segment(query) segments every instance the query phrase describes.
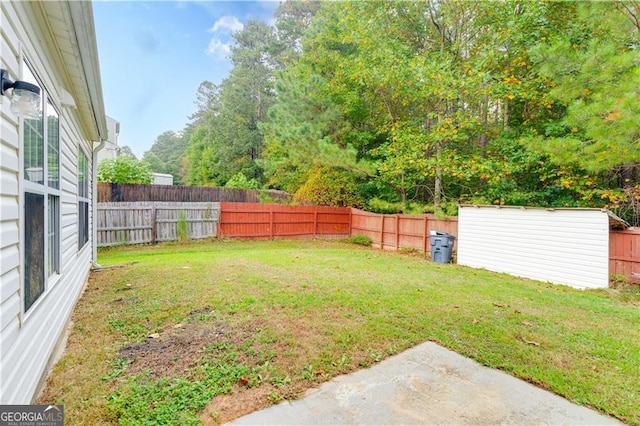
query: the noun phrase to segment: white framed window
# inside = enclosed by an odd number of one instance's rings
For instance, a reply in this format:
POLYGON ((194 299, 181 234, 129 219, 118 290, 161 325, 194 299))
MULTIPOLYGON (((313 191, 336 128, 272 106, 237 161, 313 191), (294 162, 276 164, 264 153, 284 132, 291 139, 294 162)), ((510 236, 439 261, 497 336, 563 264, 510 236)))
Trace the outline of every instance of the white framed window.
POLYGON ((28 63, 23 62, 23 80, 38 85, 41 89, 41 108, 42 112, 38 118, 23 118, 22 123, 23 180, 24 278, 24 312, 28 311, 32 306, 48 288, 60 272, 60 154, 60 115, 44 88, 31 69, 28 63))
POLYGON ((89 164, 88 157, 81 148, 79 148, 78 155, 78 250, 82 249, 89 240, 89 207, 90 203, 89 194, 89 164))

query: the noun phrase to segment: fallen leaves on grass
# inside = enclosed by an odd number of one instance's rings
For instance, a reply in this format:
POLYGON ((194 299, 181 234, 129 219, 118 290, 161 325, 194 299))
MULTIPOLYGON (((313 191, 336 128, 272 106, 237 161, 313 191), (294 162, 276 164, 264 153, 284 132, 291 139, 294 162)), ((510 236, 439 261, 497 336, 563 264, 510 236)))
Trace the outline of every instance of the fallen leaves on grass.
POLYGON ((521 336, 521 340, 525 343, 531 345, 538 346, 542 345, 539 342, 527 340, 526 338, 522 337, 521 336))

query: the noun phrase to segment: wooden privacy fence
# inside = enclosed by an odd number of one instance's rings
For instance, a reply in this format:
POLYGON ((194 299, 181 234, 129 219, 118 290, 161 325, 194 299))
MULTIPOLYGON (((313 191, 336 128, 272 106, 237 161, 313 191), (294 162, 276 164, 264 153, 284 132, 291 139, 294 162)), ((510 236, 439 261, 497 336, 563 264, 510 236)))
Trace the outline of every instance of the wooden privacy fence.
POLYGON ((193 239, 213 237, 266 239, 281 238, 334 238, 347 237, 354 234, 363 234, 369 236, 375 246, 385 249, 412 248, 426 253, 430 251, 429 235, 431 230, 443 231, 457 236, 457 217, 439 219, 432 215, 386 215, 371 213, 356 209, 319 206, 299 206, 253 203, 173 203, 147 202, 98 203, 98 246, 107 246, 123 244, 140 244, 179 240, 178 225, 181 213, 187 228, 186 236, 193 239))
POLYGON ((244 202, 257 203, 266 199, 270 200, 276 203, 289 203, 291 196, 287 192, 272 190, 255 190, 235 188, 213 187, 199 187, 164 185, 124 184, 99 182, 97 189, 98 203, 117 202, 129 202, 152 201, 175 202, 244 202))
MULTIPOLYGON (((98 203, 97 222, 98 246, 109 246, 123 244, 139 244, 178 240, 182 236, 194 239, 217 237, 269 239, 278 238, 336 238, 359 234, 370 236, 375 247, 387 249, 411 248, 426 253, 431 252, 430 231, 443 231, 458 237, 458 217, 439 218, 434 215, 377 214, 351 208, 338 208, 318 206, 298 206, 271 204, 228 202, 148 202, 135 202, 98 203), (181 236, 180 223, 183 228, 181 236)), ((634 282, 640 282, 640 230, 609 230, 609 274, 623 276, 634 282)))
POLYGON ((221 202, 220 237, 241 238, 271 239, 280 237, 289 238, 312 238, 321 237, 328 238, 345 237, 350 235, 350 225, 351 209, 319 206, 299 206, 268 204, 238 203, 221 202))
POLYGON ((393 214, 394 215, 372 213, 352 208, 351 229, 351 234, 363 234, 370 237, 374 246, 385 249, 412 248, 426 253, 431 251, 430 240, 430 231, 434 230, 446 232, 458 237, 458 217, 447 217, 440 219, 433 214, 415 215, 393 214))
POLYGON ((610 278, 616 275, 620 276, 622 275, 632 282, 640 282, 640 230, 636 229, 630 229, 628 230, 610 230, 609 235, 609 274, 610 278))
POLYGON ((217 233, 217 227, 220 215, 220 203, 178 203, 156 202, 121 202, 117 203, 98 203, 97 220, 98 247, 126 244, 138 244, 153 243, 165 241, 175 241, 182 237, 197 239, 216 237, 217 233))

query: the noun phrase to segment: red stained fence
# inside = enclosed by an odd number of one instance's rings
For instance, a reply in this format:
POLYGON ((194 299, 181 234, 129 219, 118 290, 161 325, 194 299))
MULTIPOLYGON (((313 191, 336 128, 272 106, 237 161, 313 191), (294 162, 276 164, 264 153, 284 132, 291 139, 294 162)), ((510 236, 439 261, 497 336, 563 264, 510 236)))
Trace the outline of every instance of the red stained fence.
POLYGON ((337 208, 318 206, 301 206, 249 203, 238 203, 222 202, 219 229, 219 237, 269 239, 281 237, 286 238, 310 238, 322 237, 327 238, 346 237, 350 235, 351 208, 337 208))
POLYGON ((425 253, 430 252, 430 231, 434 230, 447 232, 457 237, 458 233, 458 217, 447 217, 440 219, 433 214, 415 215, 407 215, 399 214, 389 215, 377 214, 355 209, 352 209, 352 216, 351 233, 368 235, 372 240, 373 245, 385 249, 413 248, 425 253))
POLYGON ((640 230, 610 230, 609 237, 609 273, 611 278, 614 275, 623 275, 632 282, 636 282, 640 281, 640 230))
POLYGON ((231 238, 254 238, 261 239, 284 238, 314 238, 318 237, 331 238, 347 237, 351 235, 362 234, 369 236, 374 246, 386 249, 412 248, 426 253, 430 251, 429 235, 431 230, 443 231, 457 236, 457 217, 437 218, 433 214, 419 215, 383 215, 350 208, 339 208, 316 206, 299 206, 268 204, 222 202, 221 207, 219 230, 219 236, 231 238))

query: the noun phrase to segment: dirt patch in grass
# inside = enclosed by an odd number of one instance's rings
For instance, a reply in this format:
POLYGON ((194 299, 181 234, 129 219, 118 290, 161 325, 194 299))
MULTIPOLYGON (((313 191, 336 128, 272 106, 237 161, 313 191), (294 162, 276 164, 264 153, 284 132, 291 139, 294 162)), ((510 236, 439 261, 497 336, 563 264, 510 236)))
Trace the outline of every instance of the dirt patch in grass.
POLYGON ((270 406, 272 403, 269 399, 269 395, 275 392, 274 387, 270 385, 264 385, 259 387, 246 389, 240 386, 236 386, 231 394, 225 394, 215 397, 206 407, 200 417, 203 424, 208 426, 222 424, 251 413, 257 410, 270 406))
POLYGON ((131 344, 120 348, 119 357, 129 363, 126 375, 134 375, 146 371, 154 378, 180 376, 187 370, 195 366, 203 355, 203 348, 212 343, 224 341, 229 333, 228 328, 221 322, 214 327, 208 326, 202 326, 196 323, 189 323, 185 324, 177 324, 173 328, 158 335, 153 335, 143 342, 131 344))

